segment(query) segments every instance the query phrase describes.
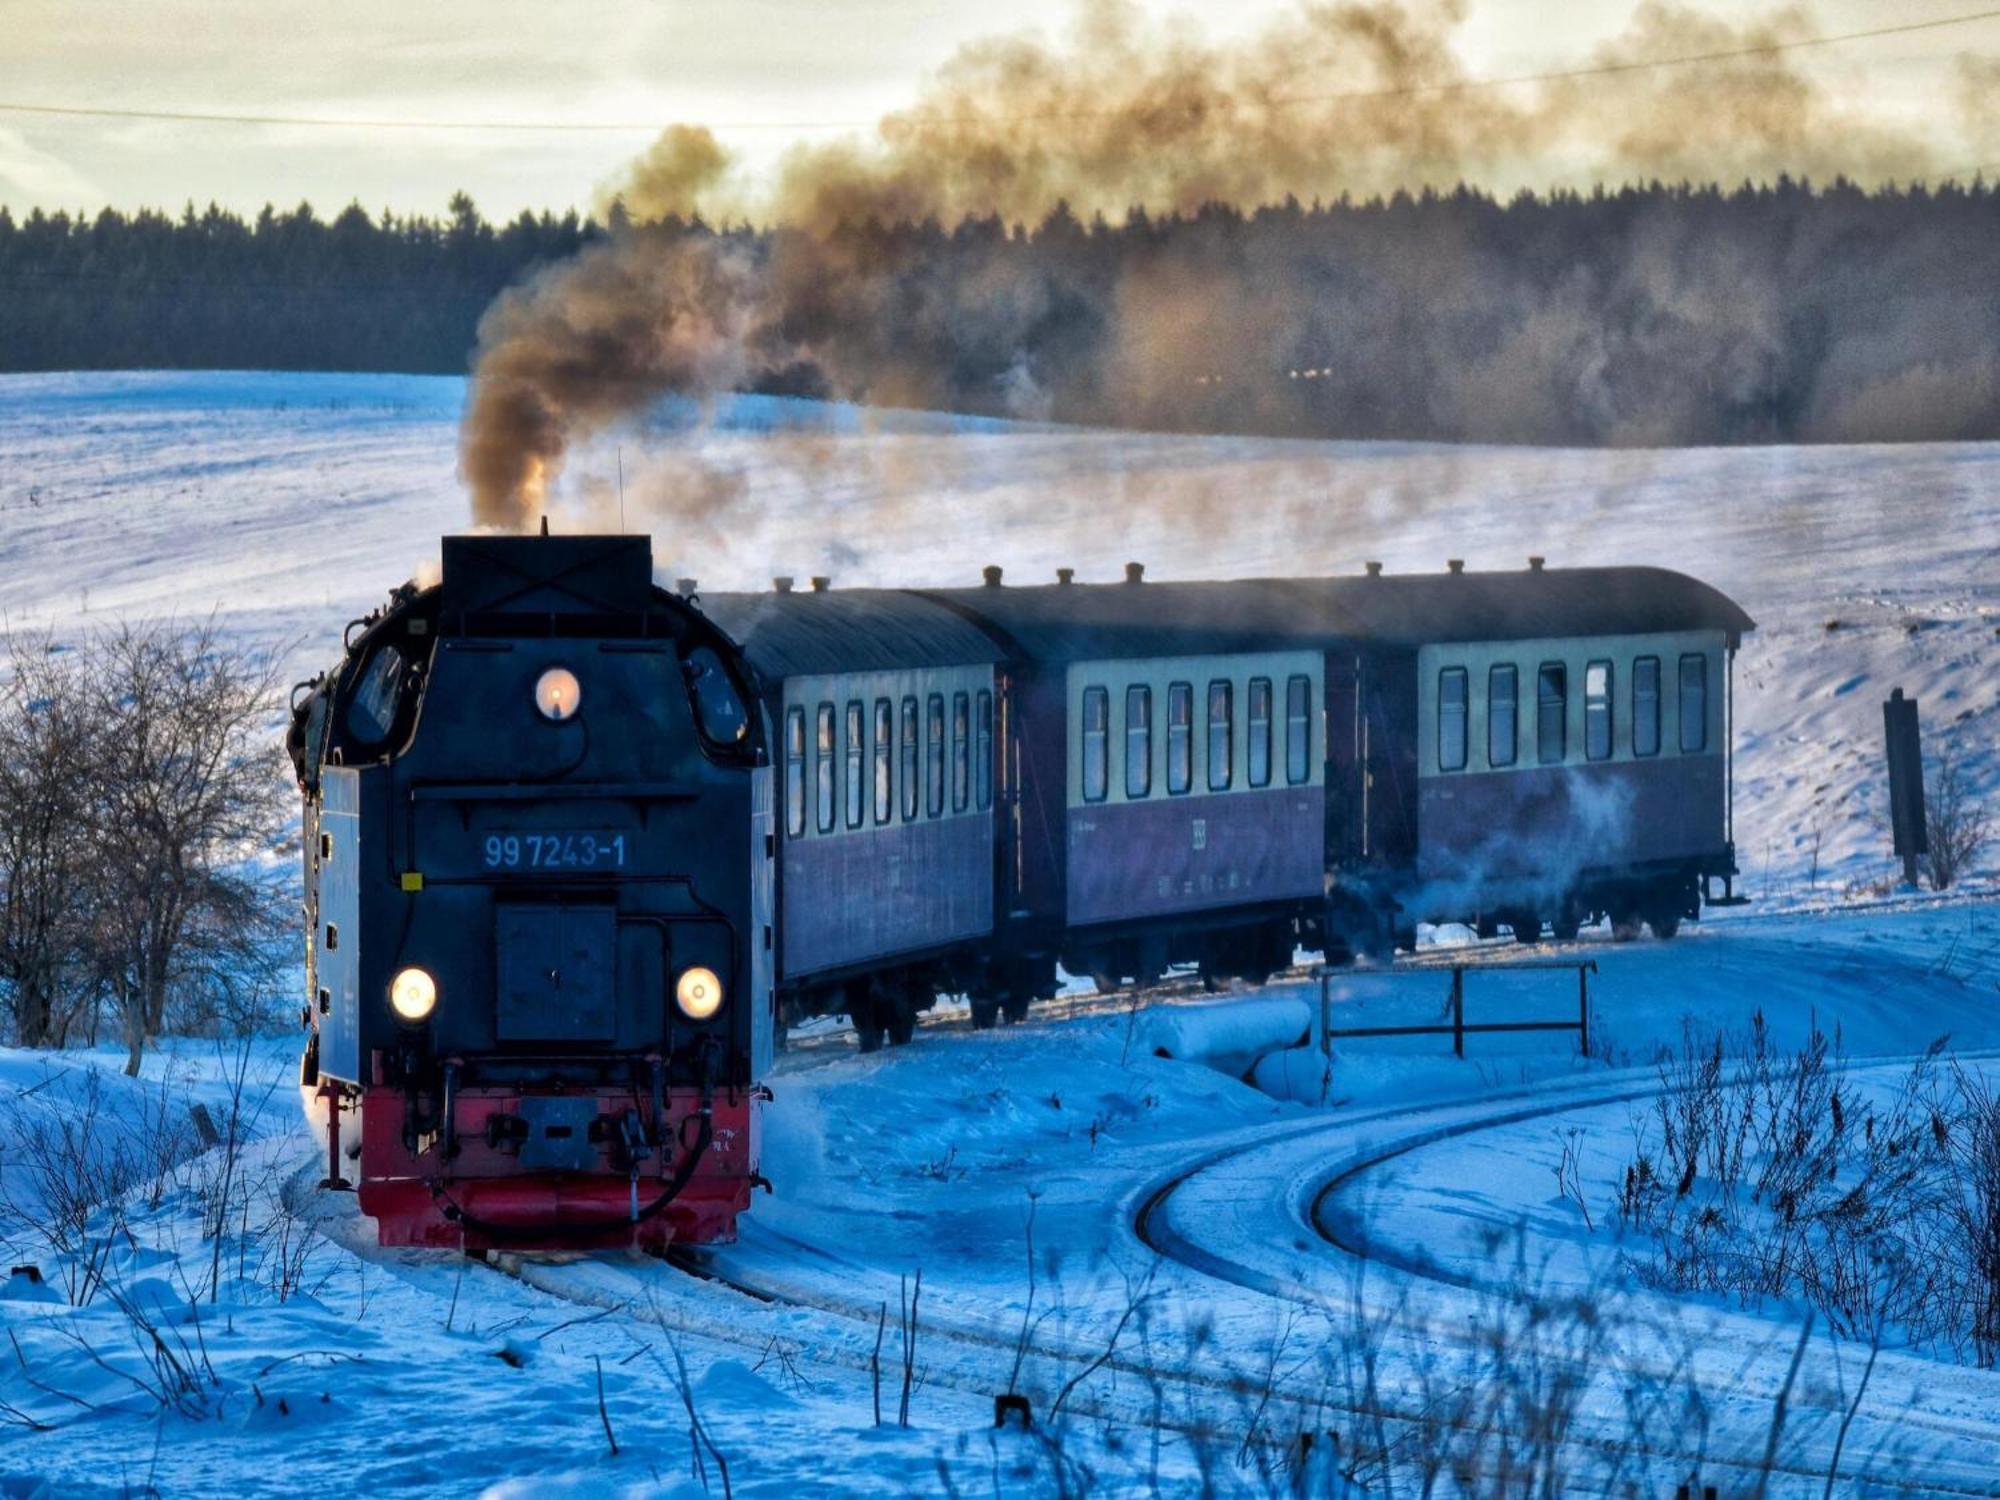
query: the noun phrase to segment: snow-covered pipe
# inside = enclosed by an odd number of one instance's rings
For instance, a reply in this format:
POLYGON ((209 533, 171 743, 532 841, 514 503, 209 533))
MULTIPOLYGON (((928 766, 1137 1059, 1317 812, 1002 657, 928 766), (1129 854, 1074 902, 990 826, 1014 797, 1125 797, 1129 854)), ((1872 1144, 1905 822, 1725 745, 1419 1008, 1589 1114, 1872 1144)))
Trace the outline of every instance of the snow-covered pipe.
POLYGON ((1305 998, 1266 996, 1187 1006, 1166 1006, 1146 1013, 1141 1020, 1141 1035, 1148 1050, 1158 1057, 1201 1062, 1241 1078, 1248 1074, 1262 1055, 1282 1049, 1301 1046, 1309 1042, 1313 1009, 1305 998))

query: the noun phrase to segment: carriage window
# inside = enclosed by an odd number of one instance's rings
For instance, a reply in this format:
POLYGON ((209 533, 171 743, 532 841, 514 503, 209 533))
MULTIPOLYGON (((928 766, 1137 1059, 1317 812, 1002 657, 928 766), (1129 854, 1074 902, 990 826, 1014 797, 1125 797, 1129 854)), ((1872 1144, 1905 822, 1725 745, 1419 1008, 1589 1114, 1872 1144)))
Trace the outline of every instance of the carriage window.
POLYGON ((1586 665, 1585 690, 1585 751, 1587 759, 1596 760, 1608 759, 1612 753, 1613 737, 1612 693, 1612 664, 1607 661, 1594 661, 1586 665))
POLYGON ((900 773, 902 789, 902 815, 905 820, 912 820, 917 816, 919 804, 918 750, 919 728, 919 711, 917 699, 912 695, 902 699, 901 710, 900 773))
POLYGON ((1286 775, 1288 785, 1301 785, 1311 779, 1311 679, 1304 675, 1296 675, 1288 678, 1286 720, 1286 775))
POLYGON ((872 753, 874 822, 879 825, 888 822, 893 810, 893 763, 894 715, 891 700, 879 697, 874 703, 872 753))
POLYGON ((835 710, 831 702, 818 705, 816 718, 815 769, 816 795, 816 825, 819 832, 826 833, 833 829, 836 819, 836 784, 834 763, 835 710))
POLYGON ((1682 752, 1695 753, 1705 750, 1707 738, 1706 680, 1707 657, 1702 653, 1683 654, 1679 664, 1679 746, 1682 752))
POLYGON ((1231 785, 1233 777, 1233 684, 1222 679, 1210 682, 1208 689, 1208 788, 1213 791, 1227 790, 1231 785))
POLYGON ((1517 757, 1518 696, 1518 674, 1515 666, 1506 664, 1490 667, 1489 674, 1487 716, 1488 738, 1488 765, 1496 768, 1514 765, 1517 757))
POLYGON ((865 815, 864 782, 865 771, 864 706, 860 700, 848 700, 845 711, 845 734, 844 755, 845 776, 844 799, 846 826, 851 829, 861 826, 865 815))
POLYGON ((1125 709, 1125 796, 1134 799, 1150 796, 1151 773, 1151 688, 1143 685, 1132 685, 1127 687, 1125 709))
POLYGON ((376 746, 387 737, 395 722, 404 679, 404 659, 395 646, 383 645, 370 659, 357 684, 345 716, 348 733, 363 744, 376 746))
POLYGON ((1660 750, 1660 661, 1658 657, 1648 656, 1636 659, 1633 665, 1632 694, 1632 748, 1635 756, 1653 756, 1660 750))
POLYGON ((785 765, 786 826, 789 837, 803 836, 805 828, 805 730, 803 706, 792 706, 786 710, 785 765))
POLYGON ((1468 756, 1468 670, 1462 667, 1452 667, 1440 671, 1437 704, 1438 765, 1442 771, 1456 771, 1465 769, 1468 756))
POLYGON ((960 692, 954 695, 952 703, 952 807, 954 812, 962 812, 967 808, 970 797, 970 702, 968 693, 960 692))
POLYGON ((1248 693, 1248 747, 1248 783, 1254 787, 1268 786, 1271 777, 1273 687, 1270 678, 1251 678, 1248 693))
POLYGON ((1191 740, 1192 718, 1192 685, 1183 681, 1169 684, 1168 693, 1167 757, 1167 791, 1169 795, 1181 795, 1190 791, 1192 778, 1191 740))
POLYGON ((1566 757, 1567 695, 1566 666, 1561 663, 1543 663, 1538 670, 1537 758, 1540 764, 1554 764, 1562 762, 1566 757))
POLYGON ((993 699, 990 691, 982 690, 977 694, 976 709, 974 775, 976 806, 981 811, 991 807, 993 794, 993 736, 994 732, 993 699))
POLYGON ((1106 798, 1108 787, 1108 691, 1101 687, 1086 688, 1083 695, 1081 725, 1081 791, 1085 802, 1101 802, 1106 798))
POLYGON ((943 814, 945 787, 945 717, 944 700, 942 694, 930 694, 926 706, 926 749, 927 815, 934 818, 943 814))
POLYGON ((749 723, 742 699, 717 653, 704 645, 688 653, 683 669, 688 682, 698 728, 703 736, 714 745, 730 745, 742 742, 748 735, 749 723))

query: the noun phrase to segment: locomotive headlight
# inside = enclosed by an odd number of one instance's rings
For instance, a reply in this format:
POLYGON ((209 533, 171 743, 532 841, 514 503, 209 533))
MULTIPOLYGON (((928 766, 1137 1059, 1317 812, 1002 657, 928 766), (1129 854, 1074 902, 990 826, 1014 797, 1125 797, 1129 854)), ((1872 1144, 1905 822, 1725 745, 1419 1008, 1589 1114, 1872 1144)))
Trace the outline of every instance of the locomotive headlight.
POLYGON ((437 987, 433 977, 421 968, 409 967, 398 972, 392 981, 389 994, 391 1007, 399 1018, 406 1022, 417 1023, 426 1019, 434 1009, 437 999, 437 987))
POLYGON ((534 693, 537 709, 546 718, 555 722, 565 721, 575 715, 580 702, 580 685, 575 675, 566 668, 554 667, 543 672, 536 682, 534 693))
POLYGON ((695 966, 682 972, 676 986, 676 1002, 684 1014, 694 1020, 707 1020, 716 1013, 723 1001, 723 987, 716 973, 707 967, 695 966))

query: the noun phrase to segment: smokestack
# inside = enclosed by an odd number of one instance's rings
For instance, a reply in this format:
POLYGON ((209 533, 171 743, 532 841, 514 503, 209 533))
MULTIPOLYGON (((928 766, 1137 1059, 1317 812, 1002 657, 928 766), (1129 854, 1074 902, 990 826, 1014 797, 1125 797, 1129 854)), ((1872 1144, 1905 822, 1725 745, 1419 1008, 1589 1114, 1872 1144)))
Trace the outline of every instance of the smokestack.
POLYGON ((1124 581, 1128 584, 1139 584, 1143 582, 1144 570, 1144 563, 1134 561, 1125 563, 1124 581))
POLYGON ((1538 573, 1543 571, 1546 559, 1539 555, 1531 555, 1527 558, 1529 571, 1538 573))
POLYGON ((1453 575, 1461 575, 1464 571, 1464 559, 1448 559, 1447 566, 1449 573, 1453 575))
POLYGON ((698 585, 696 579, 691 577, 681 577, 676 580, 675 587, 677 594, 683 598, 691 598, 696 594, 698 585))
POLYGON ((1003 574, 1003 568, 997 565, 987 565, 982 570, 983 586, 996 588, 1001 586, 1003 574))
POLYGON ((1071 567, 1059 567, 1056 571, 1058 585, 1066 587, 1073 584, 1075 570, 1071 567))
POLYGON ((1365 563, 1366 575, 1371 578, 1377 578, 1382 575, 1383 565, 1380 561, 1370 560, 1365 563))
POLYGON ((790 576, 786 575, 773 576, 772 583, 775 592, 782 594, 788 594, 792 592, 794 579, 790 576))
POLYGON ((823 593, 829 590, 831 582, 830 576, 816 575, 810 579, 812 593, 823 593))

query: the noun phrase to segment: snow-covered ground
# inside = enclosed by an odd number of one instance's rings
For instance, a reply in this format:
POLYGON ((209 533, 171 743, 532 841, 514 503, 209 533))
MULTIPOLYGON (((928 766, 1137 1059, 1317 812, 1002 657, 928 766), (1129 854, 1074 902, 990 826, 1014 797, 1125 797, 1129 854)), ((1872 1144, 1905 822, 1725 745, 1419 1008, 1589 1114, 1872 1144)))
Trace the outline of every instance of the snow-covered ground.
MULTIPOLYGON (((1856 1402, 1866 1352, 1814 1330, 1788 1387, 1800 1309, 1674 1297, 1635 1287, 1604 1213, 1586 1230, 1554 1188, 1553 1144, 1574 1126, 1592 1141, 1583 1190, 1602 1206, 1660 1047, 1681 1045, 1684 1017, 1741 1030, 1760 1011, 1782 1047, 1836 1026, 1858 1083, 1946 1033, 1975 1069, 2000 1048, 2000 907, 1988 899, 1871 899, 1890 867, 1880 826, 1879 699, 1899 683, 1962 745, 1992 796, 2000 737, 2000 448, 1585 453, 1315 444, 1016 428, 743 401, 702 434, 627 434, 579 458, 575 474, 602 507, 622 442, 630 521, 654 526, 663 567, 720 587, 824 570, 840 583, 952 581, 998 561, 1017 579, 1065 564, 1102 578, 1134 556, 1155 576, 1232 576, 1359 566, 1516 566, 1531 551, 1561 563, 1668 562, 1717 582, 1761 622, 1739 666, 1739 832, 1756 906, 1675 941, 1473 957, 1596 957, 1590 1058, 1565 1033, 1471 1038, 1462 1061, 1437 1037, 1350 1042, 1264 1064, 1285 1100, 1188 1057, 1279 1044, 1320 1010, 1315 989, 1293 984, 1230 1025, 1107 1007, 987 1034, 956 1018, 869 1058, 830 1041, 788 1053, 773 1080, 765 1169, 775 1184, 709 1274, 609 1256, 498 1268, 379 1248, 347 1199, 314 1191, 321 1164, 290 1109, 289 1042, 258 1045, 239 1095, 228 1051, 193 1042, 127 1081, 110 1054, 0 1055, 0 1231, 11 1263, 40 1266, 57 1301, 16 1278, 0 1308, 0 1495, 342 1491, 460 1494, 1331 1494, 1322 1435, 1302 1480, 1273 1471, 1309 1432, 1476 1457, 1475 1491, 1498 1487, 1489 1431, 1562 1421, 1570 1479, 1614 1455, 1649 1494, 1693 1475, 1744 1487, 1785 1393, 1771 1493, 1821 1493, 1840 1444, 1838 1492, 2000 1493, 2000 1376, 1889 1348, 1856 1402), (52 1244, 44 1144, 89 1114, 133 1164, 132 1192, 52 1244), (675 452, 697 448, 728 522, 692 531, 653 512, 675 452), (1562 1409, 1479 1414, 1498 1337, 1562 1409), (1525 1280, 1591 1304, 1530 1325, 1510 1298, 1525 1280), (901 1299, 920 1270, 914 1390, 903 1427, 901 1299), (188 1106, 226 1129, 236 1099, 243 1152, 202 1148, 188 1106), (1026 1394, 1036 1426, 995 1432, 993 1396, 1026 1394)), ((302 674, 328 658, 343 623, 435 555, 436 536, 466 520, 453 466, 459 382, 394 377, 82 375, 0 378, 0 597, 8 623, 74 632, 122 613, 219 614, 230 631, 284 646, 302 674)), ((1439 970, 1337 981, 1334 1024, 1438 1017, 1443 981, 1439 970)), ((1483 970, 1467 979, 1467 1020, 1572 1014, 1573 975, 1483 970)))

